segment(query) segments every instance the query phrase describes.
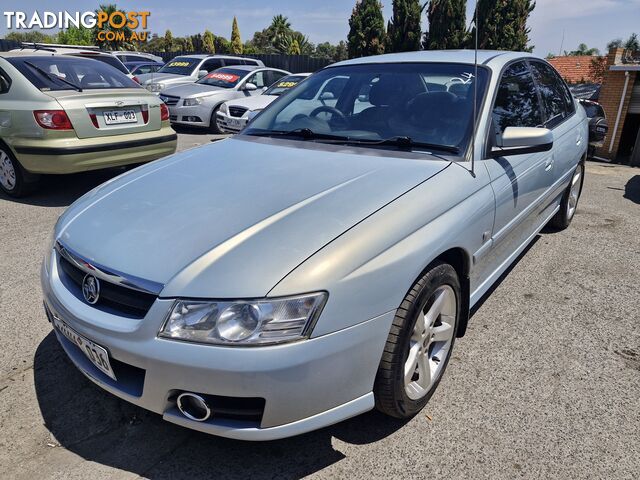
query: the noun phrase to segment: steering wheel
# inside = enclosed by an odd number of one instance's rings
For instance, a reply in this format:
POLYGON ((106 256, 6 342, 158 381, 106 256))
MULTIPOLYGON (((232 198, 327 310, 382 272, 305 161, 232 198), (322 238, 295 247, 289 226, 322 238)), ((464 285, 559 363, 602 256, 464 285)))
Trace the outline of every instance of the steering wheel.
POLYGON ((341 121, 346 122, 346 117, 341 111, 334 107, 324 105, 316 108, 308 115, 311 117, 317 117, 321 113, 329 113, 333 116, 337 116, 341 121))

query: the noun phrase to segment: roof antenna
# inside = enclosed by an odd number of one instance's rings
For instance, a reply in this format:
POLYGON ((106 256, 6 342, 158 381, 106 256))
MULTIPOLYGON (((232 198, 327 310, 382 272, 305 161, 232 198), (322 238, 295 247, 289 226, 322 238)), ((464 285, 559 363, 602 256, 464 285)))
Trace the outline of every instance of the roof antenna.
POLYGON ((477 129, 477 112, 478 66, 478 2, 476 1, 474 16, 475 33, 475 37, 474 41, 475 45, 474 52, 474 83, 473 106, 473 127, 471 161, 471 173, 474 178, 475 176, 475 148, 477 129))

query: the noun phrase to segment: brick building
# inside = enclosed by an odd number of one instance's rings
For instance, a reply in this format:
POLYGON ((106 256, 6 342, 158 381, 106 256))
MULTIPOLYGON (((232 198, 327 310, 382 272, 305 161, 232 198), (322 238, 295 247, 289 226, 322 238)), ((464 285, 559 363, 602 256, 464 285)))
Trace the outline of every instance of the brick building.
POLYGON ((607 57, 595 56, 560 56, 549 59, 549 61, 565 80, 568 84, 587 83, 602 83, 602 72, 607 61, 607 57))
POLYGON ((640 52, 630 52, 618 47, 610 51, 607 57, 607 63, 599 98, 600 102, 606 113, 609 125, 609 134, 603 147, 596 152, 596 156, 640 167, 640 52))

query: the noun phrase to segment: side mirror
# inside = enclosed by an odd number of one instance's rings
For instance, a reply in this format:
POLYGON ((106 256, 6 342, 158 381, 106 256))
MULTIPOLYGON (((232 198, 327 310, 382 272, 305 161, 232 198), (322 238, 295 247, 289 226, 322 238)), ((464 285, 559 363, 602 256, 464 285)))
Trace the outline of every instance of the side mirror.
POLYGON ((320 100, 323 101, 332 100, 336 98, 334 94, 331 92, 323 92, 320 97, 320 100))
POLYGON ((527 127, 507 127, 496 141, 496 146, 492 147, 490 156, 493 158, 542 152, 551 150, 553 146, 553 132, 547 128, 527 127))
POLYGON ((247 82, 244 86, 243 90, 244 89, 246 91, 255 91, 259 88, 253 83, 247 82))
POLYGON ((205 76, 209 73, 207 70, 199 70, 198 73, 198 78, 201 78, 205 76))

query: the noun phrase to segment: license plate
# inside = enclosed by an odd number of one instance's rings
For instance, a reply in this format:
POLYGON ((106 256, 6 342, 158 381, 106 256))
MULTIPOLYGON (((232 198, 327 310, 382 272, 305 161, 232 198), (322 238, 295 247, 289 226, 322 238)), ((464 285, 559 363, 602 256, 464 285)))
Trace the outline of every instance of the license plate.
POLYGON ((234 119, 230 119, 229 122, 230 126, 235 127, 240 127, 240 120, 234 119))
POLYGON ((115 111, 107 111, 103 112, 103 115, 106 125, 118 124, 137 123, 137 116, 135 110, 119 110, 115 111))
POLYGON ((79 348, 92 363, 101 371, 114 380, 117 380, 109 361, 109 356, 107 350, 94 342, 79 334, 56 316, 54 314, 52 318, 54 326, 58 331, 79 348))

